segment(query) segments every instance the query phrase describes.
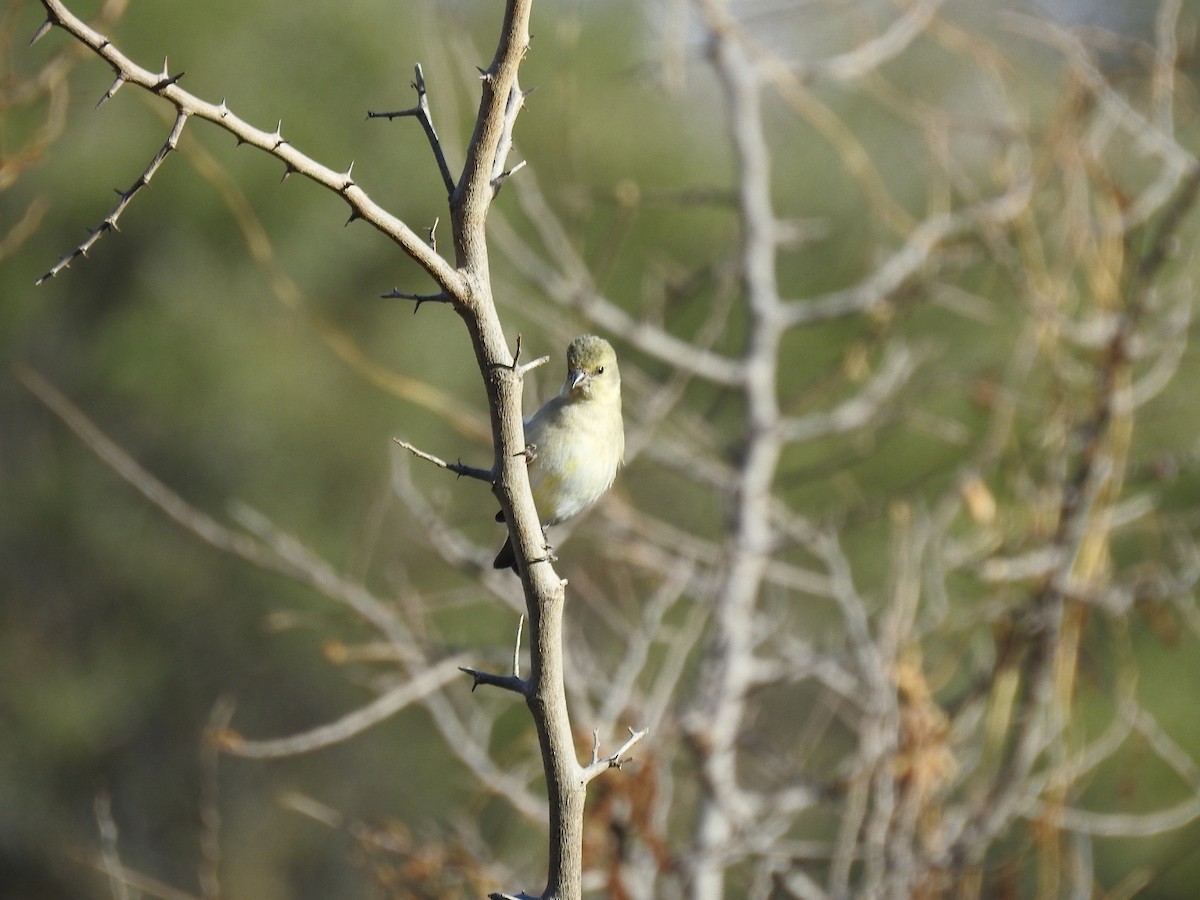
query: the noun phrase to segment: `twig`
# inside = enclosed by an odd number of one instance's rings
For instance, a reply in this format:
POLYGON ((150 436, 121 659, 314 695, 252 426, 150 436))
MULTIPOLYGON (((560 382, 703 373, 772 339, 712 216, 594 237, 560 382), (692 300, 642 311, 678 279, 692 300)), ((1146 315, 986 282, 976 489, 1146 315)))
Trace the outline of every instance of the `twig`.
POLYGON ((448 195, 454 194, 455 184, 434 126, 421 64, 417 63, 415 67, 415 79, 411 86, 417 92, 418 98, 417 106, 408 109, 392 112, 367 112, 367 119, 384 118, 389 120, 400 117, 413 117, 417 118, 425 132, 433 152, 448 195))
POLYGON ((604 758, 599 758, 599 741, 598 730, 593 731, 594 738, 591 763, 582 770, 583 778, 585 783, 589 782, 605 771, 612 768, 620 768, 628 759, 624 758, 630 749, 648 734, 648 729, 636 730, 629 728, 629 738, 615 752, 604 758))
POLYGON ((526 166, 527 160, 522 160, 511 168, 503 171, 493 178, 492 184, 497 193, 498 193, 506 180, 526 166))
POLYGON ((412 454, 439 467, 453 472, 458 475, 476 479, 490 484, 495 480, 492 471, 459 463, 450 463, 434 455, 421 450, 406 441, 396 438, 392 438, 395 443, 412 454))
POLYGON ((119 830, 112 812, 111 795, 105 791, 99 791, 94 799, 93 808, 101 841, 103 870, 108 877, 110 889, 114 900, 130 900, 131 896, 128 887, 128 883, 120 876, 124 868, 119 856, 119 830))
POLYGON ((290 574, 290 568, 254 539, 231 530, 189 504, 138 464, 134 459, 99 429, 85 414, 35 370, 23 364, 17 364, 13 370, 17 379, 111 469, 169 517, 208 544, 265 569, 290 574))
POLYGON ((262 540, 234 531, 188 503, 138 464, 132 457, 108 437, 60 392, 30 367, 17 363, 13 371, 20 382, 83 441, 106 465, 176 523, 209 545, 263 569, 293 579, 348 607, 374 627, 404 653, 407 662, 424 663, 413 651, 407 650, 409 635, 391 608, 358 584, 342 576, 296 539, 279 531, 263 516, 243 505, 234 510, 243 526, 255 532, 262 540))
POLYGON ((403 299, 416 301, 413 310, 414 314, 418 311, 421 305, 428 302, 441 303, 448 303, 452 302, 452 298, 444 292, 440 292, 433 294, 421 294, 405 292, 395 288, 391 291, 380 295, 381 299, 403 299))
POLYGON ((500 135, 492 165, 490 182, 494 192, 498 193, 507 177, 524 166, 524 160, 506 172, 503 166, 512 146, 514 128, 516 119, 524 104, 524 99, 530 92, 522 92, 516 79, 514 77, 505 106, 501 124, 500 135))
POLYGON ((519 616, 514 645, 512 664, 512 673, 513 677, 520 678, 520 659, 521 641, 523 626, 525 619, 524 613, 519 616))
MULTIPOLYGON (((199 840, 201 856, 198 871, 198 881, 202 897, 206 900, 220 900, 221 826, 218 775, 220 758, 219 749, 213 740, 203 740, 200 749, 200 766, 202 775, 199 806, 200 828, 199 840)), ((222 698, 213 706, 206 728, 206 736, 218 734, 227 729, 234 710, 234 703, 228 698, 222 698)))
POLYGON ((809 81, 825 80, 846 81, 861 79, 904 52, 917 37, 922 34, 944 4, 946 0, 918 0, 882 33, 849 51, 816 62, 795 66, 794 71, 795 76, 809 81))
POLYGON ((170 153, 176 149, 181 134, 188 118, 188 114, 181 110, 177 115, 173 126, 165 142, 145 170, 129 188, 123 191, 118 191, 119 201, 110 214, 97 226, 91 230, 86 238, 69 253, 65 255, 35 282, 39 286, 71 265, 74 260, 87 254, 107 231, 119 231, 118 222, 119 218, 139 191, 148 185, 154 175, 170 153))
POLYGON ((468 667, 459 667, 460 671, 472 677, 472 692, 481 685, 495 687, 526 696, 528 691, 528 681, 514 675, 499 675, 468 667))
POLYGON ((122 865, 111 871, 103 856, 78 857, 81 861, 102 873, 116 878, 121 885, 131 888, 146 896, 155 900, 203 900, 195 895, 178 889, 122 865))
POLYGON ((549 362, 551 358, 547 355, 535 359, 529 362, 516 367, 515 371, 520 377, 524 377, 529 372, 549 362))
POLYGON ((828 411, 815 412, 800 418, 781 419, 780 426, 784 439, 795 443, 861 428, 877 420, 881 411, 893 401, 895 396, 907 383, 916 369, 914 355, 903 345, 892 344, 874 376, 858 394, 828 411))
POLYGON ((1144 813, 1111 813, 1095 812, 1067 807, 1049 810, 1040 804, 1030 813, 1039 816, 1051 816, 1059 820, 1063 828, 1082 834, 1111 837, 1147 837, 1180 829, 1200 818, 1200 795, 1196 795, 1170 808, 1144 813))
POLYGON ((817 296, 785 303, 784 315, 789 326, 796 327, 873 311, 881 307, 932 262, 934 251, 954 238, 965 234, 982 224, 1003 224, 1016 218, 1027 209, 1032 196, 1032 181, 1019 181, 1005 193, 954 212, 929 216, 914 228, 903 244, 858 284, 817 296))
POLYGON ((460 667, 460 671, 473 677, 472 692, 480 685, 491 686, 514 692, 526 696, 528 692, 528 682, 520 677, 520 656, 522 632, 525 617, 523 613, 519 618, 514 645, 511 675, 505 676, 497 675, 468 667, 460 667))

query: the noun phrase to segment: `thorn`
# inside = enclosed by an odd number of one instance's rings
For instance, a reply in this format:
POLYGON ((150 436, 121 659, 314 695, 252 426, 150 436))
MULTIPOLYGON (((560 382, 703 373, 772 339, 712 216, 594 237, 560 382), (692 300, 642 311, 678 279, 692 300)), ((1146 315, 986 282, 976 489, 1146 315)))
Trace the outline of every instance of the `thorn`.
POLYGON ((285 142, 281 134, 282 120, 280 119, 274 132, 269 137, 273 138, 275 142, 272 149, 276 149, 285 142))
POLYGON ((159 92, 176 83, 182 78, 185 73, 181 72, 174 76, 169 75, 168 58, 164 56, 163 68, 158 77, 158 81, 152 86, 151 91, 159 92))
POLYGON ((349 217, 344 224, 344 227, 348 226, 355 221, 363 218, 360 212, 356 209, 352 209, 349 217))
POLYGON ((293 166, 289 163, 285 163, 285 169, 279 183, 282 183, 292 174, 296 171, 293 166))
POLYGON ((102 97, 96 102, 96 108, 99 108, 105 102, 113 97, 118 90, 122 87, 126 80, 124 74, 119 74, 112 84, 102 97))
POLYGON ((221 118, 225 118, 228 114, 229 111, 226 102, 225 98, 222 98, 218 106, 218 113, 221 118))
MULTIPOLYGON (((47 19, 41 24, 32 37, 29 42, 29 46, 33 45, 38 41, 54 26, 54 22, 50 19, 47 19)), ((41 280, 36 283, 40 284, 41 280)))
POLYGON ((503 172, 492 180, 491 184, 496 193, 498 193, 506 181, 513 175, 521 169, 527 164, 527 160, 522 160, 510 169, 503 172))

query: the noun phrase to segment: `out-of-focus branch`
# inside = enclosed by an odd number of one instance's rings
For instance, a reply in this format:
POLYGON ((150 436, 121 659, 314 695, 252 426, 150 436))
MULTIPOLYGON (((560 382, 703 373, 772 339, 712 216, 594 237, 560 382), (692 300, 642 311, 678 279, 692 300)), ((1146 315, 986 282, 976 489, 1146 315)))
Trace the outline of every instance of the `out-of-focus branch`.
POLYGON ((1160 176, 1123 213, 1123 225, 1127 229, 1147 221, 1163 204, 1187 173, 1196 169, 1197 156, 1185 147, 1170 130, 1174 120, 1163 112, 1165 102, 1168 106, 1175 62, 1175 29, 1170 25, 1178 16, 1179 4, 1173 0, 1166 0, 1160 7, 1156 25, 1159 40, 1155 57, 1155 86, 1158 115, 1150 117, 1139 111, 1109 83, 1078 34, 1044 19, 1013 12, 1002 12, 1003 19, 1014 33, 1054 47, 1062 53, 1074 72, 1092 93, 1107 115, 1135 140, 1140 148, 1158 158, 1163 166, 1160 176))
POLYGON ((730 386, 740 383, 743 374, 737 362, 695 343, 676 337, 655 324, 635 317, 595 287, 588 266, 569 237, 563 224, 544 196, 535 176, 531 173, 520 179, 515 191, 527 221, 536 230, 543 249, 553 261, 552 266, 523 239, 502 212, 493 217, 494 237, 498 246, 522 274, 556 302, 578 310, 599 328, 642 352, 702 379, 730 386))
POLYGON ((906 238, 904 244, 857 285, 814 297, 789 301, 785 313, 788 324, 793 327, 853 315, 876 311, 932 262, 934 252, 951 239, 985 225, 997 225, 1013 220, 1027 208, 1032 196, 1032 181, 1019 181, 1003 195, 956 212, 933 215, 919 223, 906 238))
POLYGON ((862 428, 874 420, 878 420, 883 409, 907 383, 916 368, 916 362, 911 352, 901 345, 891 345, 877 371, 857 396, 845 401, 831 410, 812 413, 801 418, 786 418, 781 420, 780 427, 786 440, 796 442, 809 440, 862 428))
POLYGON ((807 81, 850 81, 862 78, 903 53, 918 36, 927 28, 944 4, 946 0, 916 0, 884 31, 849 51, 816 62, 795 64, 791 69, 797 77, 807 81))
POLYGON ((265 759, 278 758, 306 753, 348 740, 443 687, 459 676, 465 656, 461 654, 435 663, 387 691, 370 703, 332 723, 290 737, 267 740, 249 740, 228 729, 213 736, 225 752, 244 758, 265 759))
POLYGON ((231 530, 189 504, 143 468, 127 453, 106 435, 76 406, 39 373, 26 365, 18 364, 13 371, 22 385, 74 432, 103 462, 170 518, 208 544, 262 568, 291 575, 297 574, 295 569, 252 537, 231 530))
POLYGON ((701 773, 702 794, 686 865, 685 882, 690 895, 698 900, 717 900, 724 895, 729 838, 754 815, 755 801, 739 784, 737 742, 746 714, 746 696, 754 681, 755 612, 773 541, 771 518, 772 488, 782 448, 777 391, 779 342, 783 332, 782 306, 776 281, 777 227, 772 203, 770 158, 763 121, 763 77, 732 29, 723 3, 702 1, 697 5, 707 27, 713 64, 725 93, 729 135, 737 165, 736 190, 741 232, 738 262, 750 323, 743 356, 744 380, 741 385, 746 441, 735 477, 727 555, 714 598, 713 634, 701 665, 699 688, 687 727, 701 773))

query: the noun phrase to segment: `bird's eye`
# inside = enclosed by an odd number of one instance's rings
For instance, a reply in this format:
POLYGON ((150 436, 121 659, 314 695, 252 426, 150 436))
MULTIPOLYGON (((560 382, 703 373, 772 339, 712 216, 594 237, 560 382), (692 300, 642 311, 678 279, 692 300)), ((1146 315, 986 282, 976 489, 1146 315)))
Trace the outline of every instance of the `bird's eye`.
POLYGON ((596 375, 600 375, 604 373, 605 367, 603 366, 599 366, 596 370, 596 375))

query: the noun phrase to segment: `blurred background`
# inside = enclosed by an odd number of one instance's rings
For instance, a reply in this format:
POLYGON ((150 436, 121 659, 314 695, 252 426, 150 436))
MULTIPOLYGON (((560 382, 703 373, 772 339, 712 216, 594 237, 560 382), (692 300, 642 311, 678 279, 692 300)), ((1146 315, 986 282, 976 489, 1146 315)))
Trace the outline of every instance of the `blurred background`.
MULTIPOLYGON (((915 578, 919 689, 945 761, 929 786, 948 822, 986 769, 1005 642, 1038 585, 1071 473, 1087 463, 1088 423, 1125 434, 1107 438, 1102 561, 1075 592, 1067 725, 1038 802, 1124 815, 1176 811, 1159 829, 1140 821, 1084 822, 1058 856, 1046 849, 1044 807, 1025 806, 988 852, 982 896, 1192 897, 1200 880, 1199 770, 1200 618, 1194 603, 1200 487, 1192 314, 1196 226, 1187 194, 1196 135, 1196 2, 745 2, 717 8, 665 0, 537 5, 512 162, 528 162, 499 195, 490 225, 495 289, 508 337, 528 356, 553 356, 526 384, 530 409, 558 389, 566 340, 586 330, 611 336, 622 359, 631 457, 610 498, 555 541, 574 604, 567 615, 581 756, 601 724, 607 741, 652 718, 639 766, 595 782, 588 882, 595 896, 675 896, 703 797, 686 721, 705 662, 732 499, 710 467, 738 467, 746 440, 744 398, 649 347, 639 326, 736 359, 750 330, 726 95, 709 57, 715 20, 744 37, 768 72, 762 107, 779 241, 775 263, 779 294, 811 311, 780 345, 779 404, 813 434, 788 445, 770 482, 781 504, 836 534, 874 624, 915 578), (1107 356, 1119 317, 1136 318, 1128 363, 1107 356), (630 790, 651 774, 657 812, 630 813, 630 790), (662 633, 638 667, 628 660, 639 622, 662 633), (1092 763, 1054 781, 1104 734, 1113 740, 1092 763), (916 531, 926 535, 916 575, 902 573, 916 531), (629 672, 628 703, 605 703, 605 690, 629 672), (642 859, 641 894, 613 873, 642 859), (643 855, 620 856, 618 819, 643 855), (851 54, 883 34, 876 58, 851 54), (1106 389, 1121 399, 1097 421, 1106 389)), ((427 660, 464 652, 481 668, 506 666, 520 602, 514 578, 485 570, 503 538, 487 488, 399 456, 393 436, 449 459, 490 466, 486 400, 463 325, 450 307, 379 298, 389 290, 431 291, 420 269, 331 195, 212 126, 191 121, 176 151, 92 251, 38 288, 33 283, 101 221, 166 140, 173 112, 128 85, 98 108, 113 75, 57 29, 26 47, 44 15, 33 0, 1 0, 0 30, 0 898, 126 896, 101 869, 118 853, 142 896, 217 896, 272 898, 470 896, 541 883, 543 835, 455 747, 450 715, 498 770, 540 791, 535 735, 513 699, 450 682, 445 707, 414 706, 335 746, 270 761, 217 754, 206 733, 216 725, 263 740, 301 733, 362 707, 400 676, 370 623, 323 590, 201 540, 201 518, 278 550, 294 535, 311 577, 319 561, 394 609, 427 660)), ((413 105, 413 64, 420 62, 451 171, 458 172, 501 13, 497 3, 80 3, 74 8, 142 66, 186 72, 182 86, 269 130, 335 170, 349 166, 370 196, 450 253, 445 191, 418 123, 365 117, 413 105)), ((795 868, 827 884, 856 732, 819 681, 764 685, 743 722, 739 767, 748 782, 804 784, 818 801, 779 832, 795 868)), ((762 631, 796 635, 819 661, 847 658, 840 610, 797 573, 821 567, 801 538, 774 557, 791 574, 761 586, 762 631)), ((803 896, 787 877, 760 882, 750 851, 729 872, 726 896, 803 896)))

